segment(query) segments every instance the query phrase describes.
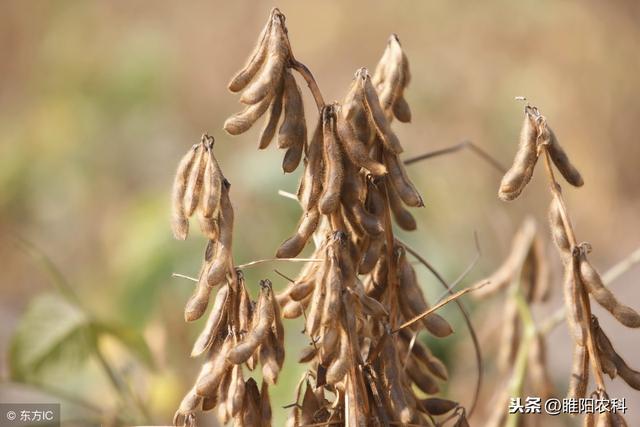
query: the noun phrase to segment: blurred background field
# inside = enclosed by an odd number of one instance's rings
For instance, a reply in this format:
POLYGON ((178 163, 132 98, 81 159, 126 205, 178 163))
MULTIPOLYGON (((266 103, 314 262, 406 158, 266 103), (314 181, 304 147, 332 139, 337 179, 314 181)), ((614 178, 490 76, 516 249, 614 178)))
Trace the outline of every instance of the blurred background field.
MULTIPOLYGON (((205 240, 196 233, 186 242, 173 241, 169 227, 169 191, 177 160, 205 132, 215 135, 218 160, 231 183, 236 219, 234 255, 237 264, 272 256, 278 244, 291 233, 299 213, 296 203, 277 195, 277 190, 295 191, 298 177, 282 175, 279 150, 256 151, 258 128, 236 138, 222 131, 223 120, 241 107, 226 89, 227 80, 244 62, 271 7, 278 6, 285 14, 295 55, 312 70, 327 100, 341 99, 357 67, 375 67, 390 33, 397 32, 411 62, 413 79, 406 96, 413 109, 413 124, 395 125, 408 157, 470 139, 507 165, 514 153, 523 109, 512 97, 523 94, 539 106, 586 180, 583 189, 564 189, 579 238, 593 244, 592 259, 602 272, 640 245, 640 25, 640 5, 633 1, 553 1, 427 2, 423 1, 283 2, 59 1, 8 1, 0 6, 0 402, 63 398, 63 415, 77 422, 169 424, 174 410, 195 377, 201 361, 187 357, 201 324, 184 324, 182 307, 191 291, 191 283, 170 276, 172 272, 197 275, 205 240)), ((426 200, 426 207, 416 212, 420 230, 404 237, 452 281, 474 257, 473 232, 478 231, 483 256, 464 284, 492 272, 506 253, 511 236, 527 212, 534 212, 544 230, 549 195, 540 169, 522 199, 507 205, 496 198, 500 175, 468 151, 411 165, 410 172, 426 200)), ((444 393, 468 403, 475 374, 468 335, 455 308, 443 311, 459 333, 432 344, 449 366, 453 377, 444 393)), ((278 426, 302 369, 294 357, 304 343, 300 323, 288 322, 286 371, 271 393, 278 426)), ((622 328, 597 306, 594 310, 630 365, 640 368, 640 332, 622 328)), ((485 341, 487 381, 481 403, 488 406, 495 386, 486 318, 500 306, 501 296, 474 306, 474 321, 485 341)), ((571 357, 565 326, 552 333, 549 355, 559 395, 564 394, 571 357)), ((640 309, 639 269, 632 270, 614 284, 620 299, 640 309)), ((620 381, 611 382, 610 396, 627 398, 629 425, 640 425, 640 395, 620 381)), ((278 289, 286 285, 267 263, 246 272, 254 292, 259 278, 270 278, 278 289)), ((441 294, 435 279, 420 269, 423 287, 433 300, 441 294)), ((540 319, 561 304, 560 288, 539 315, 540 319)), ((305 90, 309 128, 318 115, 305 90)), ((285 273, 295 274, 296 265, 279 265, 285 273)), ((557 274, 559 269, 554 248, 549 249, 557 274)), ((565 418, 554 421, 566 426, 576 422, 565 418)))

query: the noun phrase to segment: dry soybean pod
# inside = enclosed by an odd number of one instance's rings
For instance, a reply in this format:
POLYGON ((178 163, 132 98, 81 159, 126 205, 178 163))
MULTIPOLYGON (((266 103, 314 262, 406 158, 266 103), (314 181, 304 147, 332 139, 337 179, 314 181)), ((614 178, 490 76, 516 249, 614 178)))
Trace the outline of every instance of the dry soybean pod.
POLYGON ((409 358, 405 366, 405 371, 414 384, 422 391, 427 394, 435 394, 439 392, 439 388, 437 384, 429 374, 423 371, 421 367, 413 358, 409 358))
POLYGON ((301 140, 300 142, 290 147, 286 150, 285 155, 283 159, 282 168, 284 173, 289 173, 293 172, 297 168, 301 161, 304 148, 304 145, 301 140))
POLYGON ((386 118, 383 110, 382 110, 378 96, 366 69, 360 69, 360 76, 364 90, 366 104, 372 120, 377 131, 386 149, 395 154, 400 154, 403 150, 397 137, 390 127, 389 123, 386 118))
POLYGON ((397 36, 394 34, 390 36, 388 44, 389 53, 384 82, 379 89, 380 96, 379 97, 382 108, 386 111, 391 111, 399 93, 403 90, 404 74, 402 52, 397 36))
POLYGON ((312 234, 317 228, 320 216, 317 209, 312 209, 312 210, 304 212, 295 234, 283 242, 278 249, 276 253, 276 257, 281 258, 291 258, 295 257, 303 250, 312 234))
POLYGON ((245 88, 261 67, 264 64, 269 43, 271 28, 273 19, 271 16, 263 28, 258 39, 258 42, 244 67, 231 80, 228 85, 228 89, 232 92, 238 92, 245 88))
POLYGON ((337 114, 336 123, 336 127, 339 140, 345 152, 353 164, 357 166, 365 169, 375 176, 382 176, 387 173, 387 169, 383 164, 376 161, 371 158, 365 143, 357 138, 349 122, 344 119, 342 114, 337 114))
POLYGON ((405 208, 403 203, 394 186, 387 183, 386 185, 389 204, 392 214, 397 225, 404 230, 409 231, 417 230, 417 222, 411 213, 405 208))
POLYGON ((223 187, 221 199, 221 212, 219 224, 220 234, 215 258, 207 274, 207 284, 211 287, 216 286, 224 280, 229 270, 231 262, 231 255, 233 235, 234 213, 229 194, 230 190, 230 184, 226 179, 223 183, 223 187))
POLYGON ((560 205, 558 200, 554 197, 551 202, 549 210, 548 218, 552 236, 555 244, 559 251, 564 264, 571 262, 572 252, 567 232, 562 218, 560 205))
POLYGON ((301 178, 297 193, 297 197, 304 210, 309 210, 315 207, 322 191, 322 179, 318 178, 323 176, 323 145, 322 120, 320 119, 306 150, 305 168, 301 178))
POLYGON ((267 98, 270 93, 273 93, 275 85, 281 81, 283 72, 290 55, 288 50, 284 26, 280 15, 274 15, 272 19, 272 23, 270 31, 270 36, 269 45, 265 62, 257 76, 246 88, 242 94, 240 100, 242 103, 252 105, 258 103, 267 98))
POLYGON ((185 210, 186 217, 190 217, 194 213, 198 205, 202 192, 207 159, 207 154, 203 141, 200 145, 196 158, 192 167, 191 168, 187 184, 187 188, 184 200, 185 210))
POLYGON ((629 367, 622 357, 620 357, 613 347, 610 341, 599 326, 597 324, 597 319, 592 315, 592 324, 595 324, 595 334, 599 349, 601 354, 605 354, 612 361, 615 366, 617 373, 628 385, 637 390, 640 390, 640 372, 636 371, 629 367))
POLYGON ((268 389, 268 384, 263 380, 260 393, 260 403, 261 423, 260 427, 271 427, 272 413, 268 389))
POLYGON ((528 108, 526 111, 520 135, 519 146, 511 167, 502 178, 498 195, 503 201, 511 201, 518 197, 530 180, 537 160, 537 142, 538 134, 534 120, 528 108))
POLYGON ((233 364, 240 364, 245 362, 255 351, 258 347, 267 337, 274 319, 273 304, 271 300, 273 297, 271 288, 267 287, 262 287, 260 293, 257 315, 257 321, 255 325, 242 342, 230 349, 226 358, 233 364))
POLYGON ((584 181, 580 173, 570 161, 566 153, 559 143, 553 131, 550 127, 547 127, 549 138, 547 149, 552 160, 555 165, 567 182, 575 187, 579 187, 583 185, 584 181))
POLYGON ((219 385, 222 380, 224 375, 230 366, 226 357, 232 343, 231 337, 227 337, 222 346, 216 353, 210 352, 211 356, 211 360, 206 363, 210 364, 206 374, 199 377, 196 382, 196 390, 197 394, 204 397, 213 396, 216 394, 219 385))
POLYGON ((253 378, 249 378, 245 384, 245 396, 243 404, 243 409, 241 425, 246 427, 253 426, 261 426, 260 396, 260 393, 258 389, 257 384, 253 378))
POLYGON ((211 345, 214 339, 220 331, 227 313, 227 302, 229 294, 229 288, 227 284, 226 286, 221 287, 216 296, 214 302, 211 312, 204 328, 194 344, 191 354, 191 358, 198 356, 207 350, 211 345))
MULTIPOLYGON (((307 312, 305 327, 307 335, 313 338, 318 332, 321 322, 323 312, 327 282, 326 273, 317 281, 313 292, 310 298, 310 305, 308 313, 307 312)), ((324 273, 328 271, 329 260, 325 260, 324 273)))
POLYGON ((259 149, 266 149, 270 144, 275 134, 281 115, 282 115, 283 99, 284 82, 281 82, 276 89, 275 94, 270 106, 265 124, 261 132, 259 140, 259 149))
POLYGON ((212 261, 217 244, 210 240, 209 240, 205 249, 203 264, 200 271, 198 280, 195 291, 186 304, 184 313, 185 321, 190 322, 199 319, 204 313, 207 307, 209 298, 212 288, 207 283, 207 273, 212 261))
POLYGON ((567 271, 565 275, 565 304, 568 312, 567 319, 575 341, 573 353, 572 372, 569 383, 568 398, 582 398, 585 396, 588 383, 589 371, 589 355, 586 348, 587 333, 583 316, 581 301, 582 293, 580 288, 582 285, 579 281, 579 275, 577 269, 577 256, 573 256, 573 261, 565 267, 567 271))
POLYGON ((219 227, 218 223, 217 218, 208 218, 204 216, 203 212, 199 211, 197 213, 197 217, 200 229, 205 237, 209 240, 213 241, 217 241, 219 238, 219 227))
POLYGON ((348 371, 350 366, 349 351, 349 339, 348 334, 344 328, 340 326, 339 331, 340 342, 339 347, 339 353, 327 369, 326 380, 328 384, 335 384, 342 380, 348 371))
POLYGON ((622 324, 631 328, 636 328, 640 327, 640 315, 633 309, 620 303, 609 289, 604 284, 600 276, 587 259, 583 251, 580 256, 580 261, 579 265, 580 271, 580 276, 588 291, 601 306, 606 309, 622 324))
POLYGON ((412 408, 407 403, 402 385, 402 381, 398 369, 400 365, 394 348, 392 336, 386 336, 381 355, 381 360, 383 364, 382 377, 385 388, 387 391, 393 411, 401 423, 410 423, 413 418, 414 412, 412 408))
POLYGON ((235 114, 228 118, 227 119, 224 124, 224 130, 231 135, 238 135, 243 133, 250 129, 257 120, 266 112, 274 98, 273 95, 269 96, 265 96, 260 102, 246 106, 242 111, 235 114))
POLYGON ((616 362, 619 357, 605 333, 600 327, 596 315, 591 316, 592 333, 595 338, 601 365, 603 372, 609 375, 612 380, 617 376, 617 371, 616 362))
POLYGON ((259 358, 262 369, 263 379, 270 384, 276 384, 280 369, 277 360, 276 351, 277 343, 277 339, 272 329, 270 329, 267 333, 266 339, 260 344, 259 353, 259 358))
POLYGON ((323 189, 318 202, 318 206, 320 213, 327 215, 335 211, 339 207, 340 201, 340 197, 344 175, 343 154, 335 134, 335 112, 332 104, 323 110, 323 149, 324 171, 323 189))
POLYGON ((204 184, 203 197, 201 201, 202 215, 206 218, 212 218, 216 217, 219 210, 222 190, 222 182, 224 177, 216 159, 213 154, 213 138, 210 137, 206 152, 206 165, 204 179, 204 184))
POLYGON ((342 288, 341 271, 336 254, 330 249, 328 253, 329 259, 329 266, 325 278, 325 296, 322 311, 322 324, 327 326, 332 324, 335 320, 339 318, 341 311, 341 302, 342 288))
POLYGON ((186 213, 186 208, 184 200, 187 189, 188 180, 196 158, 200 145, 196 143, 182 158, 179 163, 172 187, 172 229, 175 238, 179 240, 185 240, 188 234, 189 226, 188 217, 186 213))
POLYGON ((388 169, 390 182, 396 190, 398 195, 407 206, 416 207, 421 207, 425 205, 422 198, 409 178, 403 164, 397 155, 386 150, 383 153, 384 161, 388 169))
POLYGON ((292 147, 296 145, 306 145, 307 133, 304 111, 304 107, 300 90, 293 75, 287 69, 284 73, 284 92, 283 96, 284 110, 284 118, 282 124, 279 129, 278 142, 278 147, 284 149, 292 147))
POLYGON ((341 200, 344 207, 351 212, 356 223, 370 236, 379 236, 384 230, 379 217, 365 210, 364 206, 365 190, 363 178, 354 167, 350 165, 345 171, 345 175, 342 190, 341 200))
POLYGON ((445 414, 456 408, 459 404, 457 402, 450 400, 434 397, 430 398, 426 398, 419 401, 419 406, 423 408, 428 413, 432 415, 437 416, 445 414))
POLYGON ((243 375, 242 366, 240 365, 236 365, 232 368, 230 388, 228 388, 227 405, 231 416, 236 416, 241 411, 245 393, 245 383, 243 375))

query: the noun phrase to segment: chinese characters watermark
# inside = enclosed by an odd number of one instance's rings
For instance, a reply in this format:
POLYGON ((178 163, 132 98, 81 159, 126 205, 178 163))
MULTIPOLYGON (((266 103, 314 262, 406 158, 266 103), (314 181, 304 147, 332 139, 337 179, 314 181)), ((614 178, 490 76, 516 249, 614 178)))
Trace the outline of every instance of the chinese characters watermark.
POLYGON ((565 398, 561 400, 556 398, 551 398, 544 401, 539 397, 527 397, 523 399, 519 397, 510 398, 508 410, 509 414, 540 414, 545 413, 549 415, 570 414, 584 414, 593 413, 601 414, 606 412, 617 413, 626 413, 627 409, 625 398, 597 398, 593 397, 589 398, 565 398))

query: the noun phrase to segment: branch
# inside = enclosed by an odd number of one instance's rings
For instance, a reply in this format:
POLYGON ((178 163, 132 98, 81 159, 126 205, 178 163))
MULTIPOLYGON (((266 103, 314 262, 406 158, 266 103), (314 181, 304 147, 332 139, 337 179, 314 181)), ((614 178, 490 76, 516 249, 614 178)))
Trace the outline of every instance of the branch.
POLYGON ((454 153, 464 149, 468 149, 491 165, 491 166, 502 174, 506 174, 507 170, 500 162, 487 152, 469 140, 465 140, 452 146, 428 152, 405 160, 403 164, 409 165, 420 161, 439 156, 454 153))
POLYGON ((474 286, 463 289, 451 295, 437 304, 420 314, 416 316, 410 320, 405 322, 396 329, 391 332, 396 333, 400 330, 409 326, 410 326, 420 320, 452 301, 456 300, 467 293, 474 291, 484 286, 490 282, 482 282, 474 286))

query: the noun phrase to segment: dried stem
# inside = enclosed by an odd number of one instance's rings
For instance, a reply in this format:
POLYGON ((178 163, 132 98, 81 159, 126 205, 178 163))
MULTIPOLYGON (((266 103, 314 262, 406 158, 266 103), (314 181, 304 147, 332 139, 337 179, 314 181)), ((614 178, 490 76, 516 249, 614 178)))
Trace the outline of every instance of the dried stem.
MULTIPOLYGON (((599 390, 606 390, 601 368, 600 361, 592 331, 590 322, 591 316, 591 310, 589 298, 585 288, 579 283, 575 283, 580 289, 580 302, 584 315, 582 321, 586 322, 587 338, 587 347, 597 386, 599 390)), ((549 181, 549 186, 553 196, 558 204, 560 213, 569 242, 572 248, 575 248, 577 244, 574 230, 569 218, 564 200, 561 193, 560 187, 555 177, 551 163, 550 155, 546 145, 541 145, 540 148, 544 159, 545 167, 549 181)))
POLYGON ((420 314, 414 317, 410 320, 405 322, 396 329, 391 332, 396 333, 400 330, 413 324, 439 309, 450 302, 456 300, 467 293, 474 291, 488 284, 490 282, 482 282, 474 286, 463 289, 451 295, 442 301, 420 314))
POLYGON ((469 140, 465 140, 461 142, 451 146, 429 152, 409 158, 404 161, 404 165, 410 165, 426 159, 457 152, 463 149, 468 149, 490 164, 491 166, 504 175, 507 170, 500 162, 487 152, 469 140))
POLYGON ((319 113, 325 107, 325 103, 316 81, 313 75, 307 66, 293 58, 293 53, 291 53, 291 67, 299 73, 305 80, 312 94, 317 106, 319 113))

